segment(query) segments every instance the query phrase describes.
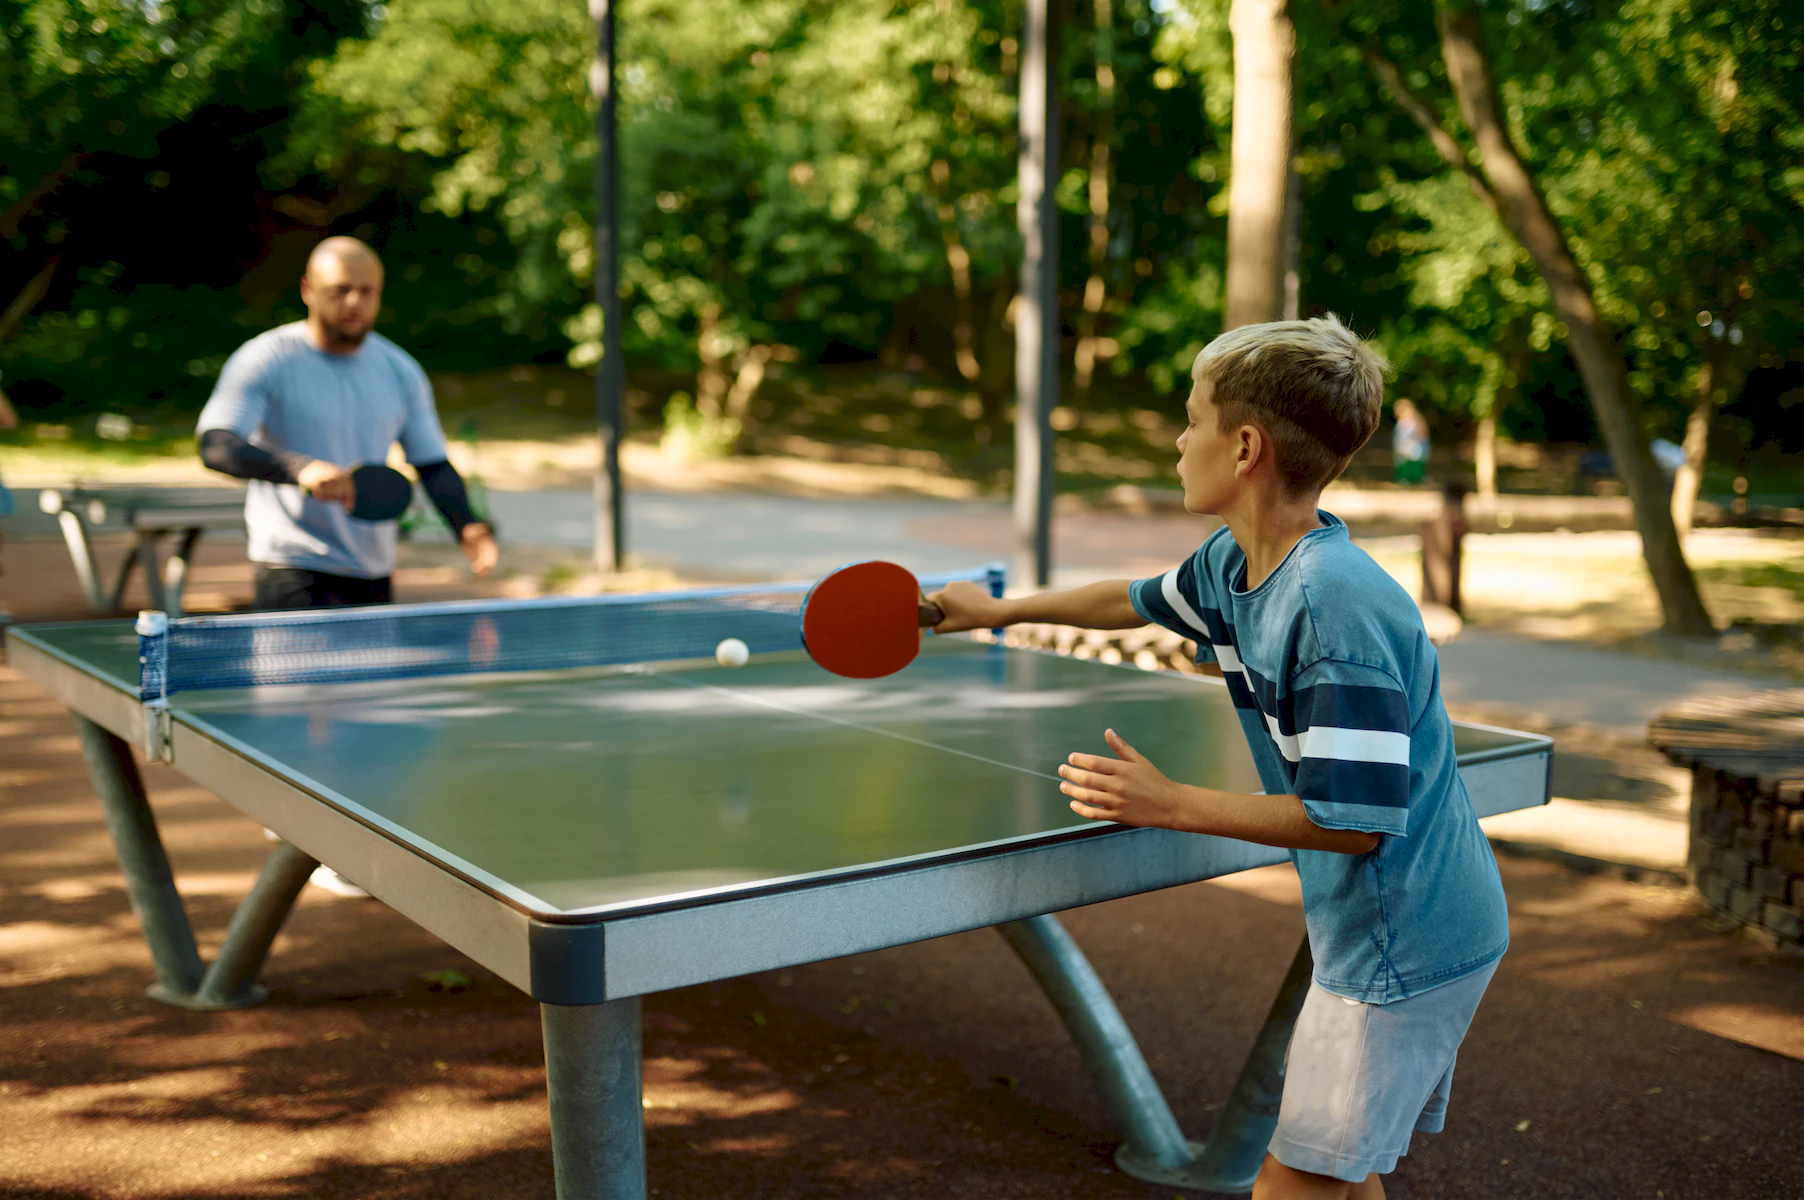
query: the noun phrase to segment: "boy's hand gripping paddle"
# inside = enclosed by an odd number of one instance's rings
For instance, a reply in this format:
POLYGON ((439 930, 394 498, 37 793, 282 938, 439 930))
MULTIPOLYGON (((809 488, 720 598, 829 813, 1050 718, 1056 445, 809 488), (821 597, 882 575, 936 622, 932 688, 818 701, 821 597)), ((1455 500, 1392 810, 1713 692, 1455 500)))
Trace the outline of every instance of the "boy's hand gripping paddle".
POLYGON ((367 463, 355 467, 350 473, 354 495, 349 514, 357 519, 374 522, 395 519, 405 511, 411 502, 413 494, 413 482, 400 472, 384 465, 367 463))
POLYGON ((921 630, 938 624, 945 618, 941 608, 926 601, 915 577, 903 567, 882 561, 866 561, 845 566, 818 580, 804 599, 801 617, 801 638, 810 656, 826 670, 845 677, 866 679, 890 675, 908 665, 920 651, 921 630))

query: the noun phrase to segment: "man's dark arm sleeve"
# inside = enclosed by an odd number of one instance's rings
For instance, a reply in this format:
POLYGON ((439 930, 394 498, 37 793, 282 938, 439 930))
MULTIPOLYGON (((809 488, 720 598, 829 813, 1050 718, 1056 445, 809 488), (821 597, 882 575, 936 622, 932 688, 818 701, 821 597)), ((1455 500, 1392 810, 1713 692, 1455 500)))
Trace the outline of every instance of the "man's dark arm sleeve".
POLYGON ((464 482, 450 462, 443 461, 435 463, 415 465, 422 486, 455 535, 460 535, 466 525, 480 521, 485 524, 491 524, 473 512, 464 482))
POLYGON ((274 452, 252 444, 234 431, 223 429, 208 429, 199 435, 200 454, 204 465, 216 471, 239 478, 260 480, 281 484, 293 484, 297 482, 299 472, 310 460, 307 456, 289 452, 274 452))

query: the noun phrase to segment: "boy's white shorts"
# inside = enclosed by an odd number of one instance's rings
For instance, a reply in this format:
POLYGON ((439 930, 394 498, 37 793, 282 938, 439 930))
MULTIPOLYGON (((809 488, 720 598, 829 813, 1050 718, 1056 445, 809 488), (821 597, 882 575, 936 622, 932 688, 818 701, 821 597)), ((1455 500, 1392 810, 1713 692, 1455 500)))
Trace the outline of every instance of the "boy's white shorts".
POLYGON ((1495 961, 1470 974, 1404 1000, 1381 1005, 1350 1001, 1311 983, 1289 1046, 1278 1126, 1269 1150, 1281 1163, 1294 1169, 1359 1182, 1372 1173, 1388 1174, 1409 1149, 1413 1132, 1439 1132, 1443 1128, 1457 1052, 1497 965, 1495 961))

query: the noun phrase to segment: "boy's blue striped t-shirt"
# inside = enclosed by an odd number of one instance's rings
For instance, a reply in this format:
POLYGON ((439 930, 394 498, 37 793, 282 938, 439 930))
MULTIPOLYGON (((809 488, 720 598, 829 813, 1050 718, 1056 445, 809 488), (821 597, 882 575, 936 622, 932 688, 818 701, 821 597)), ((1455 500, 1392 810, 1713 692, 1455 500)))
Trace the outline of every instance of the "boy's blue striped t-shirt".
POLYGON ((1297 794, 1311 820, 1323 827, 1381 834, 1377 848, 1364 856, 1294 849, 1318 983, 1328 991, 1368 1003, 1400 1000, 1476 970, 1501 956, 1508 944, 1507 911, 1496 864, 1457 769, 1452 727, 1439 693, 1439 658, 1407 593, 1362 550, 1352 544, 1344 523, 1324 511, 1321 526, 1303 537, 1278 568, 1256 588, 1246 590, 1246 557, 1224 526, 1172 572, 1131 584, 1131 600, 1142 617, 1197 641, 1199 662, 1218 662, 1268 794, 1297 794))

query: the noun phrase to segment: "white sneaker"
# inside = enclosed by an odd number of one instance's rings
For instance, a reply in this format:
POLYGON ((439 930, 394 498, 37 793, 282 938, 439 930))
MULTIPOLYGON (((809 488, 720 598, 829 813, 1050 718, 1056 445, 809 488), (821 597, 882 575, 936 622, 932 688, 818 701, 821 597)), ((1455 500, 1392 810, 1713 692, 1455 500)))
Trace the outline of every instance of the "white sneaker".
POLYGON ((322 865, 316 868, 310 876, 311 884, 338 896, 350 898, 370 898, 369 892, 330 868, 322 865))

